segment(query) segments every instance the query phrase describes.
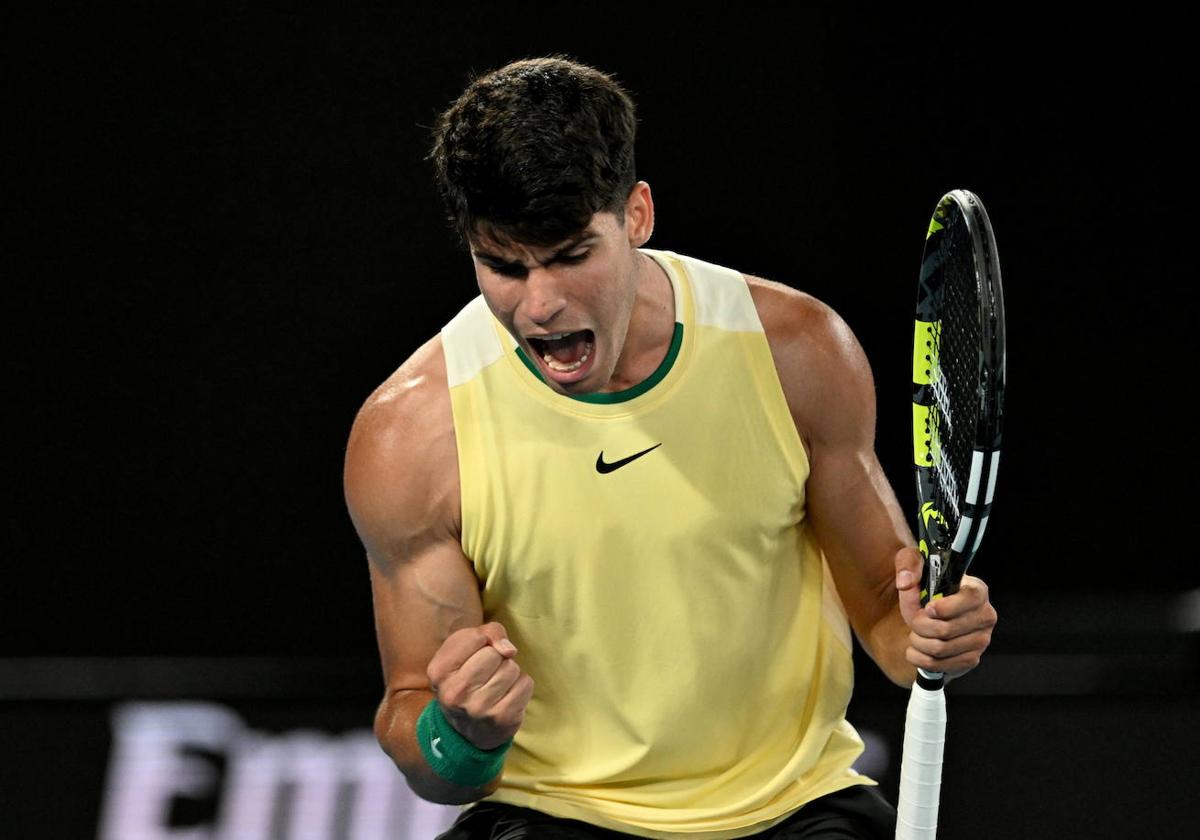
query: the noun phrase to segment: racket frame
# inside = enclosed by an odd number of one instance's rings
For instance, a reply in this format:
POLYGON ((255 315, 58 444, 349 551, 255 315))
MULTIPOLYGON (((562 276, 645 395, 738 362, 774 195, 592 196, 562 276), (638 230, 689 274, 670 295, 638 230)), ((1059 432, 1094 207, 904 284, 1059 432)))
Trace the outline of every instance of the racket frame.
MULTIPOLYGON (((988 522, 999 464, 1006 370, 1004 304, 998 257, 990 222, 980 199, 968 190, 955 190, 943 196, 935 209, 923 257, 914 340, 914 454, 918 502, 918 531, 925 560, 922 575, 922 603, 956 592, 962 577, 978 549, 988 522), (959 503, 959 519, 952 539, 945 539, 949 528, 928 528, 937 470, 922 455, 936 445, 936 432, 927 439, 919 423, 929 412, 919 400, 929 398, 920 388, 935 386, 929 375, 941 375, 937 363, 921 369, 923 338, 921 331, 936 321, 933 303, 937 294, 930 286, 930 242, 939 219, 951 202, 959 209, 970 235, 978 291, 980 339, 977 395, 979 404, 967 491, 959 503)), ((936 838, 946 726, 945 674, 918 669, 907 710, 897 812, 896 840, 932 840, 936 838)))
MULTIPOLYGON (((929 285, 935 269, 930 267, 931 240, 941 232, 939 218, 945 218, 952 203, 967 228, 971 243, 979 304, 977 314, 980 332, 979 358, 977 364, 978 402, 971 467, 965 494, 960 494, 958 519, 951 535, 945 527, 927 527, 930 519, 945 521, 942 512, 931 509, 935 498, 933 490, 938 480, 936 465, 922 464, 922 455, 937 446, 918 425, 934 382, 918 382, 917 364, 914 364, 914 455, 918 508, 918 532, 926 560, 922 575, 922 603, 954 593, 980 545, 988 521, 999 467, 1004 395, 1006 380, 1006 351, 1003 294, 997 249, 987 212, 977 195, 960 188, 944 195, 935 209, 923 258, 913 347, 923 347, 922 329, 939 322, 935 305, 939 293, 929 285)), ((941 375, 935 364, 931 376, 941 375)), ((914 350, 914 363, 920 359, 914 350)))

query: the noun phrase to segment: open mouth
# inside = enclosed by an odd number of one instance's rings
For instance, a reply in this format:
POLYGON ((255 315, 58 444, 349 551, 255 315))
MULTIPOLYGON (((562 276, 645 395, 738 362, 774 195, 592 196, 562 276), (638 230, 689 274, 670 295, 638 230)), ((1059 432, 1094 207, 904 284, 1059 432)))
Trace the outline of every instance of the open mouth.
POLYGON ((590 329, 573 332, 565 332, 536 337, 527 337, 530 346, 548 369, 555 374, 568 375, 580 371, 594 354, 594 334, 590 329))

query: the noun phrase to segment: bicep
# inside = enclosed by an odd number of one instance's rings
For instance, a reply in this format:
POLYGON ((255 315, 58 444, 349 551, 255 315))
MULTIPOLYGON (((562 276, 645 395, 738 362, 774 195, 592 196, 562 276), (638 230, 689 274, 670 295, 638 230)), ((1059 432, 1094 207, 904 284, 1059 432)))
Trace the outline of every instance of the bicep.
POLYGON ((790 318, 775 317, 779 337, 773 344, 781 379, 797 428, 808 447, 810 471, 805 487, 807 518, 825 554, 840 595, 855 629, 860 635, 890 610, 895 603, 894 558, 898 549, 913 544, 895 494, 880 465, 874 449, 876 412, 874 383, 866 356, 849 327, 833 310, 807 297, 795 300, 790 318))
POLYGON ((459 543, 452 500, 457 487, 450 477, 456 474, 455 465, 436 460, 432 467, 427 462, 431 450, 410 446, 361 462, 348 472, 347 495, 350 511, 368 558, 378 645, 388 691, 429 687, 425 669, 444 640, 458 628, 482 625, 482 609, 477 578, 459 543))
POLYGON ((839 342, 830 342, 824 354, 816 387, 821 389, 815 410, 808 411, 804 421, 811 434, 810 473, 806 487, 809 512, 825 548, 835 554, 843 579, 853 575, 876 584, 879 577, 891 578, 891 561, 895 551, 908 542, 909 536, 896 497, 875 453, 875 393, 869 365, 856 339, 840 321, 839 342))
POLYGON ((458 469, 452 418, 439 343, 436 339, 425 346, 372 396, 357 417, 346 452, 345 489, 348 510, 368 556, 378 643, 389 691, 428 687, 426 668, 443 641, 455 630, 483 624, 478 582, 459 542, 458 469))
POLYGON ((875 413, 874 386, 866 359, 852 335, 842 348, 841 359, 834 357, 827 376, 829 394, 824 415, 813 420, 811 471, 807 488, 809 508, 817 538, 826 555, 832 575, 855 630, 862 639, 876 623, 893 610, 896 601, 894 559, 896 552, 911 541, 896 496, 879 462, 874 449, 875 413))
POLYGON ((459 629, 484 624, 478 583, 469 560, 464 556, 457 542, 439 540, 416 550, 408 556, 380 559, 370 556, 369 561, 376 633, 386 683, 389 691, 429 688, 426 668, 446 638, 459 629))

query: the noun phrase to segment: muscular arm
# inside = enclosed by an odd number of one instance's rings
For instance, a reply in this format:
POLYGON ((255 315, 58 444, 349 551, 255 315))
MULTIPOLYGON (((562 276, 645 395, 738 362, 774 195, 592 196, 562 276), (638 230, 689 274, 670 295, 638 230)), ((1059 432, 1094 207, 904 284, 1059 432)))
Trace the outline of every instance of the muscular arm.
POLYGON ((864 353, 848 327, 832 310, 812 298, 777 284, 748 278, 770 344, 793 418, 809 455, 810 473, 806 488, 808 516, 856 634, 865 650, 894 683, 908 687, 914 678, 916 665, 957 675, 976 665, 989 640, 996 613, 987 600, 986 586, 976 578, 965 578, 961 593, 922 610, 919 601, 920 555, 893 491, 874 452, 875 408, 874 382, 864 353))
POLYGON ((375 717, 375 735, 418 795, 431 801, 453 804, 475 801, 495 789, 498 779, 478 789, 456 786, 435 775, 423 757, 415 736, 417 718, 436 693, 427 672, 435 655, 453 632, 483 625, 482 608, 475 574, 460 548, 457 459, 440 340, 434 339, 423 347, 370 397, 356 419, 348 445, 345 467, 345 492, 349 511, 368 555, 377 637, 387 689, 375 717))

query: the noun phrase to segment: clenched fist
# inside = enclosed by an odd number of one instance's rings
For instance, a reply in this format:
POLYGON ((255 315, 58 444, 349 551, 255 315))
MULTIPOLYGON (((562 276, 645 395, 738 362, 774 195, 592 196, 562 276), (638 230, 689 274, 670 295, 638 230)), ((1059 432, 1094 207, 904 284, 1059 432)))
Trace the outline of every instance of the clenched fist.
POLYGON ((490 750, 502 745, 514 735, 523 722, 526 707, 533 693, 534 683, 529 675, 523 673, 514 658, 518 650, 507 637, 505 627, 494 622, 482 626, 458 630, 447 638, 428 665, 427 674, 444 716, 461 735, 481 750, 490 750))
POLYGON ((895 555, 896 581, 902 618, 910 630, 906 655, 908 662, 929 672, 945 673, 948 679, 960 676, 975 667, 989 644, 997 621, 997 612, 990 602, 987 585, 978 578, 964 574, 957 593, 921 605, 920 586, 923 558, 915 548, 904 548, 895 555))

